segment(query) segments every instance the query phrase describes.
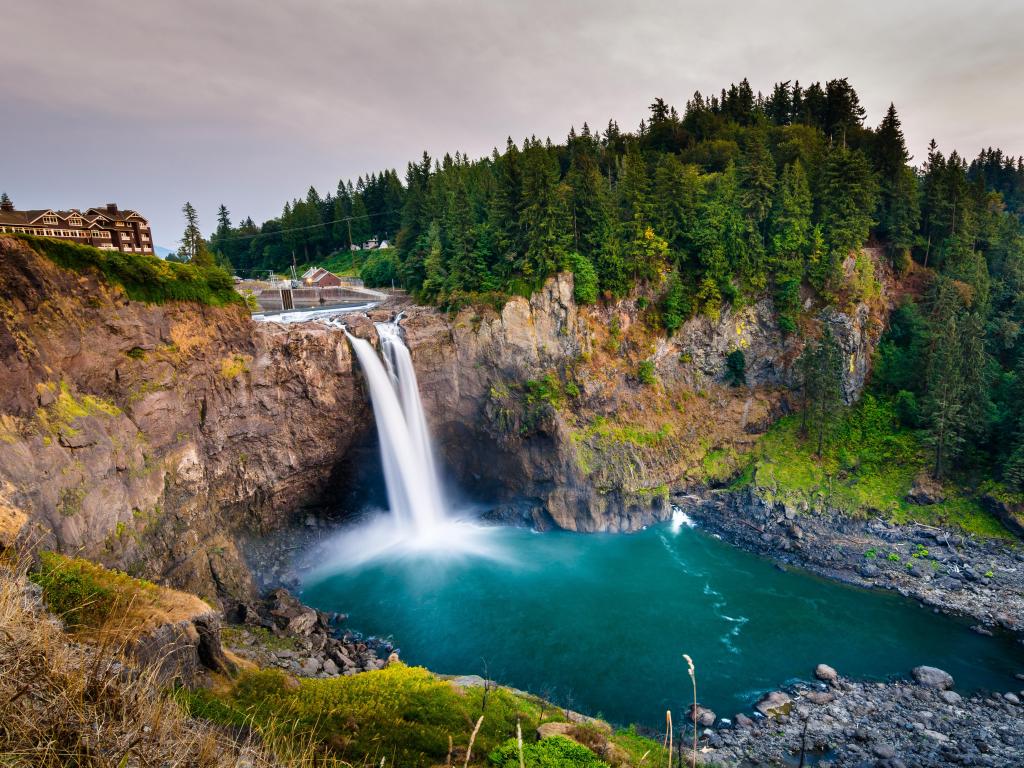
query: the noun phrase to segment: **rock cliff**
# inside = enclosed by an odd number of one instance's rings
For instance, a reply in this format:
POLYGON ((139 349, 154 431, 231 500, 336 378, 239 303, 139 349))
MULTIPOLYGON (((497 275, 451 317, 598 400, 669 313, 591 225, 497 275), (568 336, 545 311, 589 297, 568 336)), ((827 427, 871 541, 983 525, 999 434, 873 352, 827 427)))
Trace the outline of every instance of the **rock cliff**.
MULTIPOLYGON (((238 532, 269 532, 311 504, 330 503, 345 485, 347 455, 372 427, 372 415, 348 343, 338 329, 316 323, 287 326, 253 323, 242 308, 173 303, 149 305, 133 302, 92 274, 66 272, 15 239, 0 241, 0 528, 22 527, 26 513, 49 545, 209 596, 249 600, 254 589, 237 547, 238 532)), ((722 483, 735 472, 740 454, 788 407, 799 342, 780 333, 770 300, 691 319, 669 339, 657 326, 653 303, 658 286, 621 301, 581 307, 574 301, 572 275, 553 276, 532 298, 512 298, 500 309, 470 308, 451 316, 426 307, 407 307, 402 322, 429 415, 445 461, 468 491, 495 504, 495 515, 580 531, 631 530, 669 515, 671 496, 722 483), (737 349, 745 353, 746 382, 737 387, 725 382, 726 358, 737 349)), ((885 280, 881 297, 845 301, 845 311, 807 312, 811 326, 830 324, 848 359, 844 391, 851 400, 862 388, 885 308, 885 280)), ((350 317, 354 333, 374 338, 370 317, 350 317)), ((370 314, 379 320, 392 313, 384 308, 370 314)))
MULTIPOLYGON (((802 348, 796 336, 783 336, 768 298, 742 308, 724 308, 718 317, 696 316, 668 339, 655 325, 650 297, 641 295, 617 302, 581 308, 574 300, 571 274, 554 277, 529 299, 513 297, 501 310, 469 308, 452 317, 424 308, 409 309, 402 323, 416 366, 426 406, 446 460, 464 485, 483 495, 508 502, 500 514, 523 517, 533 523, 583 531, 628 530, 668 516, 670 495, 720 483, 736 470, 738 454, 790 407, 795 362, 802 348), (727 356, 741 349, 746 363, 746 384, 734 387, 725 381, 727 356)), ((809 299, 811 335, 829 325, 844 352, 844 395, 851 403, 863 388, 887 308, 887 276, 882 274, 870 301, 859 297, 845 301, 845 310, 828 309, 815 315, 809 299)), ((866 254, 881 270, 878 252, 866 254)), ((851 258, 846 266, 852 278, 855 261, 851 258)))
POLYGON ((14 239, 0 239, 0 507, 24 511, 47 544, 208 596, 248 597, 252 587, 234 537, 240 529, 265 531, 285 521, 289 513, 318 499, 332 476, 344 475, 343 456, 372 422, 346 339, 337 331, 318 324, 295 327, 253 324, 244 308, 175 303, 158 306, 131 302, 96 276, 65 271, 14 239))

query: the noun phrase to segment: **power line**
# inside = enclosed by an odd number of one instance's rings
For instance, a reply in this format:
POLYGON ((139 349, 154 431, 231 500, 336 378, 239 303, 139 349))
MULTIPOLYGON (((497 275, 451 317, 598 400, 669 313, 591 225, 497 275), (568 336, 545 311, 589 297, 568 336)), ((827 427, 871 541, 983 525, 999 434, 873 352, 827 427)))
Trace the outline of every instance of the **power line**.
MULTIPOLYGON (((397 209, 365 214, 358 216, 349 216, 340 218, 325 222, 297 227, 282 229, 272 232, 261 232, 249 235, 232 235, 230 239, 234 241, 250 240, 262 236, 270 236, 283 234, 289 232, 295 232, 318 228, 338 223, 372 218, 402 212, 397 209)), ((265 226, 266 222, 260 226, 265 226)))

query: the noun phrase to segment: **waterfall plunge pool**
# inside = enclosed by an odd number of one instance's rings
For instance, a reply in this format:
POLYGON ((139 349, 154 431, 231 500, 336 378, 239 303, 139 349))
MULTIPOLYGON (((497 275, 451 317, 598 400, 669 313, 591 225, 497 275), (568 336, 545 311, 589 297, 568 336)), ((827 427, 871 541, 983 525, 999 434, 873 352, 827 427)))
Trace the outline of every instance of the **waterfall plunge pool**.
MULTIPOLYGON (((683 652, 696 660, 700 701, 725 717, 748 710, 761 693, 797 679, 812 679, 815 664, 828 663, 845 676, 874 679, 908 675, 911 668, 924 663, 950 671, 960 692, 1019 689, 1014 673, 1024 671, 1024 648, 1007 637, 986 638, 973 633, 964 622, 937 614, 897 595, 858 589, 794 571, 780 571, 771 562, 732 547, 696 529, 676 523, 657 526, 632 534, 580 534, 497 527, 476 530, 474 547, 422 552, 401 547, 342 570, 314 572, 304 584, 303 601, 321 609, 348 612, 351 628, 395 640, 404 661, 446 674, 478 674, 620 724, 658 725, 666 709, 685 709, 689 687, 683 652)), ((341 547, 359 551, 361 531, 337 533, 341 547)))
POLYGON ((380 352, 367 340, 347 335, 366 378, 376 420, 380 463, 363 474, 366 487, 385 491, 363 499, 354 509, 390 509, 343 530, 307 556, 313 566, 302 591, 304 601, 320 609, 349 613, 350 626, 362 632, 393 639, 405 661, 452 675, 478 674, 589 714, 599 713, 617 724, 657 725, 666 710, 684 708, 690 686, 682 653, 696 660, 700 702, 725 717, 748 710, 761 693, 810 676, 816 664, 827 663, 847 677, 883 679, 907 674, 915 665, 934 665, 952 673, 961 691, 1019 689, 1013 673, 1024 671, 1024 648, 1005 637, 986 638, 971 632, 965 623, 938 615, 905 598, 827 582, 805 573, 781 571, 770 562, 727 545, 687 525, 686 517, 630 535, 538 533, 523 528, 485 527, 452 514, 438 472, 410 354, 398 319, 376 325, 380 352))

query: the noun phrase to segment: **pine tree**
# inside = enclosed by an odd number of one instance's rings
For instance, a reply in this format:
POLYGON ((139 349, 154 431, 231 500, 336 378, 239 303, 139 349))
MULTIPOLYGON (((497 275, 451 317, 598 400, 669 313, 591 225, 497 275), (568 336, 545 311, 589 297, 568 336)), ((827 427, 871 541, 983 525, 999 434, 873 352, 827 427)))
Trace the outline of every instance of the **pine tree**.
POLYGON ((916 173, 907 165, 910 159, 899 119, 894 107, 891 103, 875 135, 873 145, 874 164, 880 180, 879 187, 878 231, 880 236, 887 244, 895 264, 899 267, 905 267, 910 248, 915 244, 917 227, 920 214, 916 173))
POLYGON ((805 260, 812 246, 812 213, 813 203, 806 175, 801 162, 797 160, 785 167, 777 190, 771 219, 770 238, 770 263, 774 284, 774 298, 780 326, 784 332, 791 333, 796 330, 795 317, 800 308, 800 287, 804 274, 805 260))
POLYGON ((684 166, 674 153, 661 156, 655 171, 653 190, 653 227, 667 242, 676 261, 681 262, 692 245, 691 229, 696 212, 700 184, 696 167, 691 165, 684 166))
POLYGON ((961 302, 955 286, 949 280, 941 280, 938 285, 931 312, 932 342, 925 374, 926 386, 925 413, 928 430, 928 440, 933 452, 932 471, 935 478, 940 479, 945 475, 949 464, 960 452, 964 441, 965 417, 963 410, 964 384, 961 363, 961 302))
POLYGON ((213 267, 215 262, 213 258, 207 249, 205 241, 202 236, 198 220, 198 214, 190 202, 186 202, 182 209, 186 221, 186 225, 178 252, 179 259, 200 267, 213 267))
POLYGON ((851 250, 858 249, 867 239, 874 221, 873 217, 876 207, 876 182, 866 159, 861 152, 839 146, 831 149, 827 156, 818 193, 819 213, 826 249, 824 257, 810 274, 819 290, 830 291, 835 285, 840 275, 841 264, 851 250))
POLYGON ((804 405, 800 431, 806 436, 812 429, 816 439, 816 454, 821 457, 824 446, 824 439, 843 404, 843 352, 827 323, 821 341, 807 343, 798 364, 802 379, 804 405))
POLYGON ((422 288, 422 295, 429 300, 443 297, 448 275, 447 266, 441 241, 440 226, 436 221, 431 223, 426 236, 428 245, 426 258, 424 263, 425 277, 422 288))

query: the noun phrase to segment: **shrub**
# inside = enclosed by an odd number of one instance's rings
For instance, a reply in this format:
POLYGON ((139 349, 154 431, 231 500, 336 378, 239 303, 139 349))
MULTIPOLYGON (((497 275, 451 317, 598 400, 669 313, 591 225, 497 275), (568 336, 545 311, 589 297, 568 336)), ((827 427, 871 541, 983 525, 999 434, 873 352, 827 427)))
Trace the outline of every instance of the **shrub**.
POLYGON ((726 363, 726 380, 733 386, 737 387, 746 384, 745 355, 741 349, 736 349, 727 356, 726 363))
POLYGON ((653 385, 656 381, 655 366, 653 361, 645 360, 639 363, 636 373, 636 377, 640 383, 648 386, 653 385))
POLYGON ((359 273, 360 277, 368 287, 391 287, 393 283, 399 282, 397 258, 394 254, 395 249, 374 250, 361 267, 359 273))
POLYGON ((43 551, 40 556, 40 567, 30 577, 42 587, 44 598, 50 610, 62 618, 70 629, 79 629, 86 626, 99 626, 107 620, 113 607, 114 591, 101 583, 94 570, 84 561, 71 560, 57 554, 43 551))
MULTIPOLYGON (((601 760, 588 748, 564 736, 552 736, 537 742, 524 745, 523 750, 524 765, 528 768, 608 768, 608 764, 601 760)), ((490 754, 489 759, 492 764, 501 768, 519 768, 520 764, 517 741, 510 739, 490 754)))
POLYGON ((575 252, 570 256, 574 279, 574 298, 578 304, 591 304, 596 302, 598 297, 598 276, 593 264, 584 256, 575 252))
POLYGON ((37 252, 62 267, 81 272, 91 268, 99 271, 108 283, 122 287, 130 299, 147 303, 160 304, 170 301, 190 301, 216 306, 244 303, 244 299, 235 291, 231 274, 217 266, 204 267, 162 260, 155 256, 100 250, 92 247, 55 239, 23 235, 17 235, 37 252))

